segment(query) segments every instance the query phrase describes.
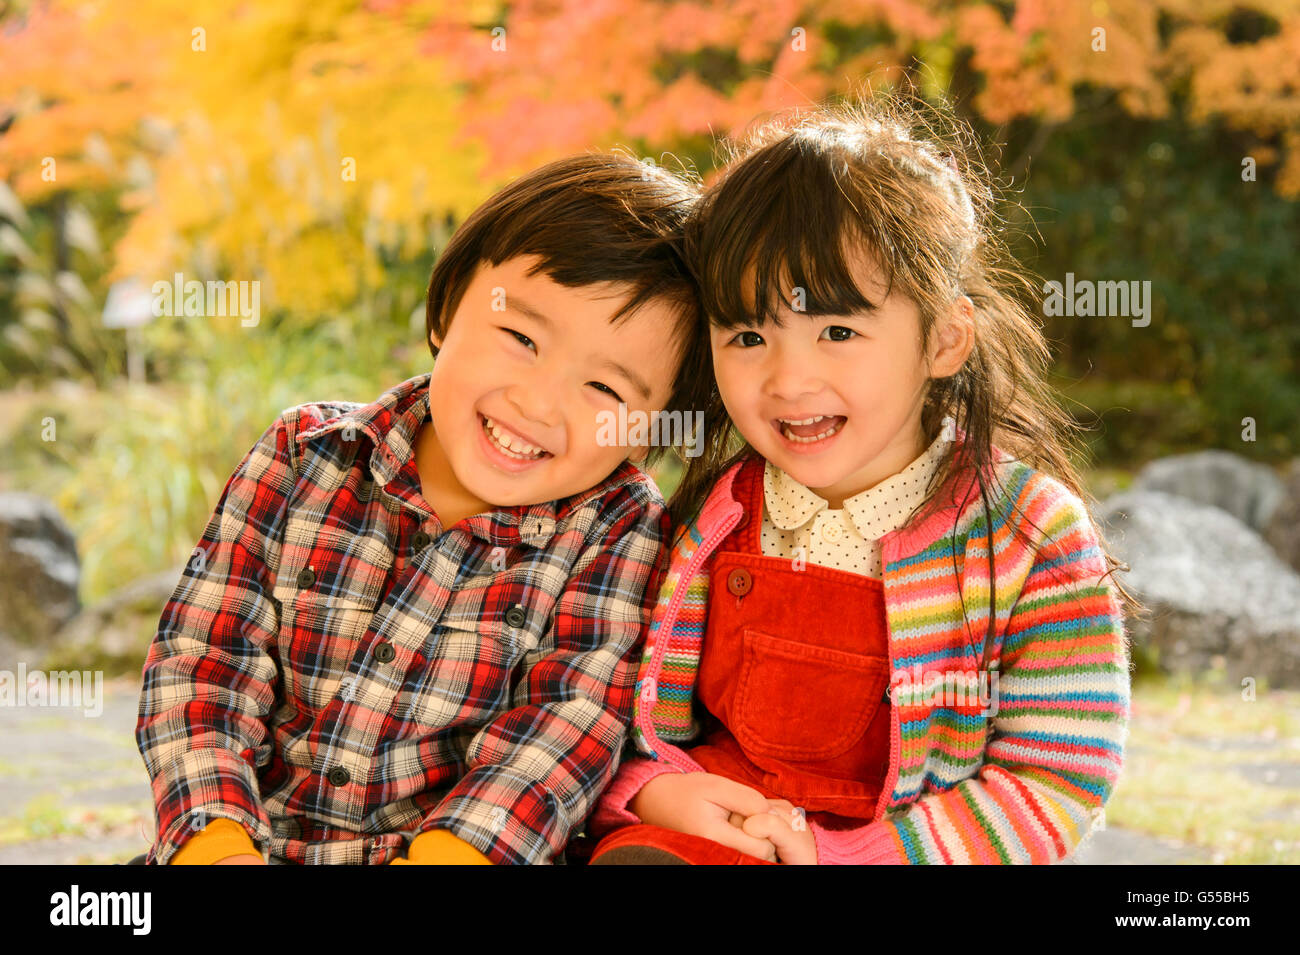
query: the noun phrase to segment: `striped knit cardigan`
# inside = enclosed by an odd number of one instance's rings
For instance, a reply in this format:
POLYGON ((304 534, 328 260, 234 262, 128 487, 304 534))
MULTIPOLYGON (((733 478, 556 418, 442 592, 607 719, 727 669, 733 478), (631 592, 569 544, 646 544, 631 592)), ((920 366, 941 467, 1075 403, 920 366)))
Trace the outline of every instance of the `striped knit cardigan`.
MULTIPOLYGON (((1129 657, 1122 614, 1093 525, 1081 500, 1058 481, 996 450, 989 498, 996 597, 990 670, 985 686, 998 692, 989 706, 924 692, 936 682, 979 670, 990 610, 989 523, 972 468, 959 466, 910 524, 881 538, 883 577, 892 672, 890 757, 886 781, 872 821, 857 828, 828 830, 810 819, 820 864, 1052 863, 1069 855, 1090 829, 1119 778, 1130 709, 1129 657), (1024 529, 1032 547, 1013 535, 1013 521, 1024 529)), ((626 807, 645 782, 663 772, 703 771, 678 744, 699 735, 691 707, 707 613, 710 556, 739 520, 743 508, 730 492, 739 464, 718 481, 699 516, 672 550, 640 667, 631 738, 643 756, 625 761, 591 817, 588 831, 597 836, 638 820, 626 807)))

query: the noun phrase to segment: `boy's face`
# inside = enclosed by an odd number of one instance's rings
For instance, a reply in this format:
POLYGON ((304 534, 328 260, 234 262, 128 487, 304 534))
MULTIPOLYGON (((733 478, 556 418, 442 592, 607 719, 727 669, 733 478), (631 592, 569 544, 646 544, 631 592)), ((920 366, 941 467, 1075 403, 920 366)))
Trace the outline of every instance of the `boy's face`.
MULTIPOLYGON (((566 288, 542 273, 526 274, 539 260, 533 256, 513 258, 496 266, 483 262, 463 295, 441 342, 434 332, 430 338, 439 349, 429 384, 430 419, 460 495, 466 493, 492 506, 528 505, 570 496, 594 487, 629 457, 627 447, 598 440, 609 435, 600 412, 617 416, 621 399, 630 415, 638 410, 652 417, 668 403, 681 351, 673 336, 677 318, 668 304, 654 299, 615 325, 609 319, 630 295, 628 288, 608 285, 566 288)), ((631 458, 642 461, 649 448, 641 447, 631 458)))

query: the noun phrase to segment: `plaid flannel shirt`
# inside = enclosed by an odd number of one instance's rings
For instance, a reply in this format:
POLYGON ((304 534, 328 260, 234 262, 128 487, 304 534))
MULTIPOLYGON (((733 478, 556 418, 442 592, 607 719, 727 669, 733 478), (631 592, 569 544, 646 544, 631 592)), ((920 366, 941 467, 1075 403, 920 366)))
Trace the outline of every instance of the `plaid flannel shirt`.
POLYGON ((348 401, 307 404, 285 410, 262 435, 230 478, 198 545, 165 609, 145 663, 136 739, 153 784, 158 834, 147 863, 164 865, 189 836, 217 816, 235 820, 272 856, 295 863, 387 863, 425 830, 445 828, 499 863, 548 863, 583 823, 617 767, 631 714, 637 660, 662 570, 663 543, 671 527, 662 497, 649 476, 626 462, 596 488, 565 500, 486 511, 445 530, 421 494, 413 447, 420 424, 428 418, 428 373, 404 382, 367 406, 348 401))

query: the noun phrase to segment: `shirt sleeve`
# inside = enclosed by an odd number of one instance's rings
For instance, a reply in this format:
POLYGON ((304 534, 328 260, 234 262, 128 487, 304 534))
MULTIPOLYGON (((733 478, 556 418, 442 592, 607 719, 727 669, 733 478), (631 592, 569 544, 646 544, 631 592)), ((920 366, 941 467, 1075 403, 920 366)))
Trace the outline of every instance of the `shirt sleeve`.
POLYGON ((272 709, 279 677, 276 650, 280 610, 271 595, 274 568, 278 568, 286 502, 296 483, 291 434, 283 415, 264 432, 229 479, 202 536, 165 608, 143 668, 136 740, 152 782, 158 835, 146 862, 165 866, 179 847, 217 817, 236 821, 256 843, 270 838, 270 821, 260 799, 255 767, 258 754, 269 746, 267 719, 272 709))
POLYGON ((1092 827, 1120 775, 1130 710, 1128 655, 1122 612, 1109 581, 1099 541, 1081 501, 1064 494, 1040 523, 1047 534, 1034 559, 1006 628, 991 734, 978 775, 943 792, 929 794, 880 821, 856 829, 830 830, 810 820, 820 863, 863 864, 1047 864, 1068 856, 1092 827))
POLYGON ((667 512, 661 503, 628 502, 603 523, 574 567, 557 603, 544 653, 527 655, 515 682, 514 707, 481 729, 467 747, 466 772, 421 824, 418 831, 444 827, 498 864, 549 863, 593 810, 596 798, 614 776, 630 721, 638 655, 656 590, 667 529, 667 512))
POLYGON ((171 856, 168 865, 210 865, 232 856, 246 854, 257 855, 261 854, 241 825, 225 818, 218 818, 211 821, 204 830, 191 836, 180 849, 171 856))

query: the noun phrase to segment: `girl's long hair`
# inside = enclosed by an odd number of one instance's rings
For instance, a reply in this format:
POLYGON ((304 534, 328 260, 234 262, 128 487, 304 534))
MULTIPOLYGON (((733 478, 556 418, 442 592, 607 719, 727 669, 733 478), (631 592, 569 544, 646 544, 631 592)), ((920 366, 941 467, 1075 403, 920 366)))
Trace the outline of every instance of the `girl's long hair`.
MULTIPOLYGON (((936 321, 962 293, 975 304, 975 345, 965 365, 952 377, 931 379, 921 417, 927 446, 937 437, 945 416, 952 415, 966 440, 950 444, 912 521, 943 504, 936 493, 957 467, 973 467, 989 533, 996 522, 987 509, 1001 497, 995 487, 994 446, 1058 479, 1093 512, 1096 504, 1084 487, 1070 457, 1082 456, 1081 427, 1058 404, 1046 378, 1051 355, 1038 318, 1036 286, 1002 240, 998 187, 982 159, 975 135, 945 104, 929 104, 912 95, 888 94, 861 101, 794 112, 762 125, 743 140, 727 146, 728 160, 687 226, 687 258, 696 272, 706 318, 714 326, 730 330, 781 321, 779 307, 795 287, 804 290, 806 312, 831 315, 855 312, 872 305, 851 277, 852 260, 866 250, 877 259, 891 294, 902 294, 920 307, 923 355, 936 321)), ((696 516, 711 487, 728 468, 754 452, 734 432, 715 384, 705 407, 700 455, 692 460, 674 496, 674 512, 696 516)), ((1146 609, 1116 580, 1115 585, 1132 614, 1146 609)), ((1108 552, 1100 527, 1096 527, 1108 570, 1127 569, 1108 552)), ((1032 546, 1019 521, 1009 520, 1018 537, 1032 546)), ((996 597, 990 594, 989 637, 995 620, 996 597)))

